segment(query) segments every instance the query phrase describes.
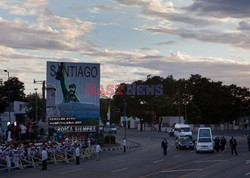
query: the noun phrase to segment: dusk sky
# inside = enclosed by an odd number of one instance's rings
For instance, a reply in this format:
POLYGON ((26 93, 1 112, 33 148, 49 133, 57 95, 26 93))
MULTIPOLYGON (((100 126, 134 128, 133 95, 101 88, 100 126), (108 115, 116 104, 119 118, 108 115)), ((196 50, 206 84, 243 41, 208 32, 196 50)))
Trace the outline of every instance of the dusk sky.
POLYGON ((118 84, 122 82, 129 82, 140 79, 145 79, 148 74, 163 76, 173 75, 175 79, 184 78, 189 78, 191 74, 198 74, 216 81, 222 81, 225 85, 236 84, 240 86, 250 87, 250 0, 245 0, 25 0, 0 0, 0 78, 7 81, 7 74, 3 69, 7 69, 10 73, 10 77, 16 76, 21 81, 25 83, 25 94, 34 93, 34 88, 38 88, 41 93, 41 86, 33 84, 33 80, 46 80, 46 61, 101 63, 101 85, 118 84))

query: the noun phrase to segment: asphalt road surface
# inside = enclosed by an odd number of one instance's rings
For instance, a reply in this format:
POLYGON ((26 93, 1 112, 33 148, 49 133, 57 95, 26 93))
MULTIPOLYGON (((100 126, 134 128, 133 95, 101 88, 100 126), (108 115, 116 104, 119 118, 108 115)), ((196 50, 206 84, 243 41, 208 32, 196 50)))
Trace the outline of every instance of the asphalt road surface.
MULTIPOLYGON (((99 161, 91 160, 82 160, 80 165, 76 165, 72 162, 68 164, 64 163, 61 163, 57 165, 48 165, 48 171, 42 171, 41 167, 37 168, 29 168, 22 170, 17 170, 10 173, 0 173, 0 178, 6 177, 17 178, 88 178, 120 178, 125 177, 134 178, 144 178, 148 177, 153 178, 170 177, 188 177, 192 178, 201 177, 223 177, 227 178, 234 177, 250 177, 250 153, 248 150, 246 140, 246 135, 236 132, 232 133, 228 132, 222 132, 214 133, 214 135, 224 135, 227 139, 227 148, 225 152, 211 153, 202 153, 198 154, 193 150, 176 150, 175 145, 175 140, 172 136, 171 139, 166 133, 148 132, 140 132, 132 130, 127 130, 127 140, 139 143, 139 147, 129 150, 125 153, 121 151, 109 151, 101 153, 101 158, 99 161), (238 143, 237 152, 238 150, 238 156, 232 156, 228 144, 231 135, 234 135, 238 143), (166 137, 169 143, 168 155, 164 157, 161 147, 161 140, 166 137)), ((124 130, 120 128, 116 135, 118 140, 122 141, 124 134, 124 130)))

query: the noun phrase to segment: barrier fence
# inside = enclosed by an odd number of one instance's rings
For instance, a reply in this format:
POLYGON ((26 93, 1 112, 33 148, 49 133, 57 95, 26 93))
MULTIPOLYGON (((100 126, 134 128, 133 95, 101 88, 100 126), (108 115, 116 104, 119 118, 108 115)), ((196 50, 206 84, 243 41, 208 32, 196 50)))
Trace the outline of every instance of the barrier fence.
MULTIPOLYGON (((9 156, 9 153, 7 153, 0 155, 0 172, 4 171, 8 171, 9 172, 15 169, 23 170, 26 168, 33 168, 41 166, 42 164, 41 150, 36 150, 38 151, 29 156, 25 156, 20 154, 19 155, 15 155, 9 156)), ((74 153, 74 151, 65 151, 51 150, 53 151, 48 151, 48 155, 47 164, 48 164, 69 163, 75 161, 76 161, 76 157, 74 153)), ((80 159, 84 160, 86 159, 90 159, 94 158, 95 153, 95 149, 93 145, 84 149, 80 149, 80 159)))

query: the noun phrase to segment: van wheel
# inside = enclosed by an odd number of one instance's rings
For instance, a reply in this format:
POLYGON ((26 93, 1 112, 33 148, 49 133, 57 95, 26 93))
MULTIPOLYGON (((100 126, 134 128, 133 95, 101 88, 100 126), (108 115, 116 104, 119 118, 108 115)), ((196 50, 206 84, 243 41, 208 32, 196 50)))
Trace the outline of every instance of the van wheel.
POLYGON ((197 155, 199 152, 197 149, 196 151, 197 155))

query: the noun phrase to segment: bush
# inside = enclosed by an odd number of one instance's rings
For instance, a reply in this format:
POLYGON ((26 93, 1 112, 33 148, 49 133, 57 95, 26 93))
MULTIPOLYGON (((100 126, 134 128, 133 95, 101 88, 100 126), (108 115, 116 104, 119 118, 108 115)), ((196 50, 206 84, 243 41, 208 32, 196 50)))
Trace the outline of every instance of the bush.
POLYGON ((105 140, 105 144, 110 144, 110 140, 111 142, 111 144, 115 144, 116 142, 116 137, 112 135, 106 135, 104 139, 105 140))

